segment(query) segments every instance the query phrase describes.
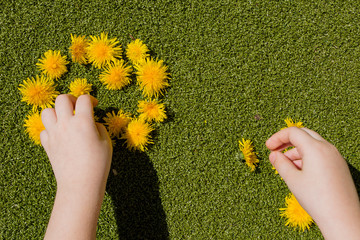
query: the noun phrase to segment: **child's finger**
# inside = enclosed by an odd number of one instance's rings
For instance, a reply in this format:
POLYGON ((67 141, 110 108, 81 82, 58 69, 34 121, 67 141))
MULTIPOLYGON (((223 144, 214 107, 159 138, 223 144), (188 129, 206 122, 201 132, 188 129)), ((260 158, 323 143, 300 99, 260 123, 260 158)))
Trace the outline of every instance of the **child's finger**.
POLYGON ((291 181, 291 179, 297 179, 296 176, 297 175, 299 170, 297 166, 289 159, 282 153, 277 151, 274 151, 270 153, 269 158, 270 161, 275 168, 278 172, 279 174, 284 180, 287 183, 291 181))
POLYGON ((93 107, 96 107, 98 104, 98 100, 94 97, 90 95, 88 96, 90 96, 93 107))
POLYGON ((301 160, 296 160, 291 162, 294 164, 299 170, 301 170, 303 165, 303 161, 301 160))
POLYGON ((112 153, 113 145, 110 137, 108 132, 103 124, 97 122, 95 123, 98 131, 101 138, 102 139, 106 140, 108 143, 111 150, 110 150, 112 155, 112 153))
POLYGON ((300 128, 305 131, 314 138, 320 141, 326 141, 321 135, 314 131, 310 129, 303 127, 305 128, 300 128))
POLYGON ((43 124, 46 129, 50 129, 56 124, 57 120, 55 109, 51 108, 47 108, 43 110, 42 109, 41 115, 41 119, 43 124))
POLYGON ((285 152, 284 154, 288 159, 292 161, 292 162, 298 169, 302 169, 302 163, 303 165, 302 157, 298 152, 296 148, 292 148, 294 149, 291 149, 285 152))
POLYGON ((47 151, 48 141, 48 134, 46 130, 44 130, 40 133, 40 138, 41 144, 44 148, 46 152, 47 151))
POLYGON ((55 101, 55 108, 56 116, 58 120, 67 118, 73 116, 74 106, 75 106, 76 98, 73 96, 69 94, 62 94, 57 97, 55 101))
POLYGON ((299 128, 295 127, 291 127, 282 130, 276 133, 272 136, 266 141, 266 146, 272 151, 281 151, 285 149, 286 147, 291 146, 295 146, 300 154, 304 151, 301 151, 306 148, 311 147, 316 140, 305 131, 304 131, 299 128))
POLYGON ((110 137, 104 125, 100 123, 96 122, 96 126, 101 137, 101 138, 105 139, 109 139, 110 143, 111 141, 110 137))
POLYGON ((97 104, 97 100, 95 98, 91 98, 90 95, 86 95, 86 94, 78 97, 76 102, 75 109, 75 114, 78 115, 82 115, 93 118, 93 109, 94 105, 92 104, 97 104))
POLYGON ((293 161, 298 160, 302 158, 296 148, 292 148, 294 149, 291 149, 285 152, 284 155, 288 158, 293 161))

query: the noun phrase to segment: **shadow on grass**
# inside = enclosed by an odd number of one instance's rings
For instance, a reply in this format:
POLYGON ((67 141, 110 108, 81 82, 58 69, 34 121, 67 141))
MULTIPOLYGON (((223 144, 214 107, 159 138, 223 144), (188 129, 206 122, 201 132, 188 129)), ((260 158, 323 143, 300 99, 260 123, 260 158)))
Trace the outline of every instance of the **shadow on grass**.
POLYGON ((351 174, 355 184, 356 190, 357 188, 358 195, 360 198, 360 171, 358 170, 350 164, 348 164, 351 174))
MULTIPOLYGON (((114 204, 118 231, 120 239, 169 239, 169 234, 166 220, 166 216, 162 206, 159 194, 158 178, 155 170, 151 162, 146 154, 141 152, 129 152, 123 147, 114 147, 113 160, 109 176, 107 187, 107 191, 110 195, 114 204)), ((123 142, 116 142, 116 146, 122 146, 123 142)))

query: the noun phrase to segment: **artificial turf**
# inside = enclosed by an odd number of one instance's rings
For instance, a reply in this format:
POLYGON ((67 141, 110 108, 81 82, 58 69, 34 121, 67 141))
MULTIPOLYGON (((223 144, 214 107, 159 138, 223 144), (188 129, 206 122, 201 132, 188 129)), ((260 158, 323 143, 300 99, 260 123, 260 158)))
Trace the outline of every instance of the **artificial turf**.
MULTIPOLYGON (((22 81, 39 73, 35 63, 48 49, 59 50, 69 56, 70 34, 85 35, 98 35, 103 31, 118 39, 124 47, 131 41, 130 35, 143 40, 151 50, 152 56, 163 59, 169 68, 171 86, 163 98, 167 108, 168 120, 157 126, 153 135, 154 143, 145 153, 129 153, 120 142, 116 145, 106 193, 99 220, 97 235, 99 239, 314 239, 322 238, 319 229, 313 225, 309 231, 299 232, 285 226, 285 220, 279 217, 279 208, 284 206, 284 200, 289 191, 279 176, 275 175, 267 158, 269 153, 264 144, 265 140, 285 125, 283 121, 287 116, 303 121, 304 125, 317 131, 336 146, 348 162, 359 190, 360 151, 359 142, 360 51, 359 40, 360 10, 358 1, 343 0, 333 1, 228 1, 224 0, 150 1, 98 1, 0 0, 0 45, 1 205, 1 239, 40 239, 45 232, 56 190, 56 184, 47 156, 41 147, 33 144, 24 132, 23 121, 30 108, 20 101, 21 97, 17 88, 22 81), (258 170, 252 173, 241 159, 237 141, 244 137, 253 141, 260 160, 258 170)), ((100 102, 96 112, 101 115, 112 109, 123 109, 134 113, 141 94, 135 83, 121 91, 108 91, 98 80, 99 70, 71 63, 67 74, 59 80, 58 90, 65 93, 70 81, 76 77, 86 77, 94 86, 93 94, 100 102)))

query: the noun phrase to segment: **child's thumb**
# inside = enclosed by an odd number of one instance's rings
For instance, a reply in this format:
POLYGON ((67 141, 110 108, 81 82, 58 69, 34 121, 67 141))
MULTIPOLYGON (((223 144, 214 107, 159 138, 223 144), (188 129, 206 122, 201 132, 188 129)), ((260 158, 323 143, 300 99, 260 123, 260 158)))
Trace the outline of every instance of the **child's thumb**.
POLYGON ((293 162, 282 153, 277 151, 274 151, 270 153, 269 158, 270 161, 275 168, 278 172, 280 176, 284 179, 284 181, 288 183, 288 182, 292 180, 294 175, 298 173, 298 169, 293 162))

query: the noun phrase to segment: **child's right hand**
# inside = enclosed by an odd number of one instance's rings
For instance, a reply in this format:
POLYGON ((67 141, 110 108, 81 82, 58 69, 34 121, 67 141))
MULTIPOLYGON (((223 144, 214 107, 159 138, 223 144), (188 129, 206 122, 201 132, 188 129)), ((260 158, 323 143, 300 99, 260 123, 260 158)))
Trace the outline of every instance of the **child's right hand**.
POLYGON ((282 130, 276 133, 266 141, 266 145, 271 151, 269 157, 270 161, 284 180, 293 194, 301 205, 314 219, 326 239, 360 239, 360 204, 358 195, 348 167, 346 162, 335 147, 324 139, 318 133, 306 128, 291 127, 282 130), (281 151, 290 146, 296 147, 284 153, 281 151))

